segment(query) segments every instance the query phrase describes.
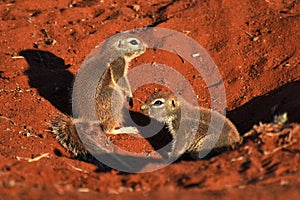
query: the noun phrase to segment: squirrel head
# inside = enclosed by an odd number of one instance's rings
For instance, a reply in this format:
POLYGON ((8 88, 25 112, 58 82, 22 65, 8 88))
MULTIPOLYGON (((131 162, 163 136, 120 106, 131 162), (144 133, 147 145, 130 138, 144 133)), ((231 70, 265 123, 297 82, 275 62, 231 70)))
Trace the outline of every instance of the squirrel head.
POLYGON ((137 57, 143 53, 145 52, 147 45, 144 43, 139 39, 135 37, 132 37, 128 36, 130 37, 121 38, 117 40, 114 44, 114 46, 118 53, 130 59, 136 58, 137 57))
POLYGON ((164 92, 159 92, 157 93, 153 93, 146 101, 141 107, 142 112, 146 115, 154 118, 162 122, 169 122, 180 116, 180 107, 179 103, 176 98, 172 93, 164 92))

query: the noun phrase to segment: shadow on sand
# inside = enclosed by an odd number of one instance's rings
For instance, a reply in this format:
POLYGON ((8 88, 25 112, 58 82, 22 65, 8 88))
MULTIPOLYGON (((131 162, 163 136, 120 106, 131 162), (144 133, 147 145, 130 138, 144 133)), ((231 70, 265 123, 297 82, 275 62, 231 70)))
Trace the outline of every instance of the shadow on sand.
POLYGON ((252 100, 240 107, 234 110, 227 113, 227 117, 230 118, 237 127, 240 133, 244 133, 250 130, 254 124, 258 124, 260 121, 264 123, 271 122, 273 121, 274 115, 282 114, 287 111, 289 122, 300 122, 300 81, 296 81, 286 84, 279 88, 264 95, 253 98, 252 100))
POLYGON ((63 59, 51 53, 46 51, 36 50, 25 50, 20 52, 20 56, 24 56, 30 68, 24 72, 28 77, 30 86, 38 89, 39 94, 46 99, 62 112, 69 115, 71 114, 71 90, 74 78, 73 74, 67 70, 70 65, 66 65, 63 59))

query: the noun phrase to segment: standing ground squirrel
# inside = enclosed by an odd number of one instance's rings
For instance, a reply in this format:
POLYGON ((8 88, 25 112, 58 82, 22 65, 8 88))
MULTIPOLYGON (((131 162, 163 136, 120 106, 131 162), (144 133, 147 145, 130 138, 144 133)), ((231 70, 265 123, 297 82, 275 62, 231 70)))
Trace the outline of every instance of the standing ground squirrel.
MULTIPOLYGON (((75 124, 82 123, 81 117, 88 123, 90 112, 91 110, 95 110, 98 119, 97 120, 103 132, 110 134, 129 133, 137 133, 137 129, 134 127, 122 127, 124 120, 123 113, 125 96, 132 98, 130 86, 128 82, 127 75, 129 64, 131 60, 139 56, 145 52, 147 46, 140 40, 129 34, 118 34, 106 40, 106 41, 102 46, 102 51, 97 59, 96 58, 89 63, 89 59, 86 63, 85 69, 80 69, 81 75, 77 76, 74 84, 72 104, 73 107, 79 107, 79 109, 73 109, 73 117, 63 116, 54 120, 51 124, 52 130, 57 139, 62 145, 76 156, 85 160, 89 160, 90 154, 81 141, 76 129, 75 124), (101 70, 97 70, 97 66, 105 70, 101 75, 101 70)), ((95 124, 92 120, 90 124, 95 124)))
POLYGON ((123 39, 119 39, 113 46, 115 49, 114 53, 118 52, 120 54, 117 59, 113 60, 105 71, 98 83, 96 90, 95 99, 96 107, 96 111, 98 119, 105 133, 113 134, 124 133, 135 133, 138 131, 132 127, 124 127, 120 128, 120 125, 123 124, 124 120, 122 112, 124 105, 124 96, 128 96, 131 102, 132 100, 132 94, 129 83, 127 78, 127 74, 129 66, 129 62, 133 59, 139 56, 145 52, 146 45, 137 38, 130 37, 123 39), (122 85, 118 84, 119 80, 120 82, 124 81, 122 85))
POLYGON ((173 138, 172 148, 169 156, 173 156, 176 157, 185 152, 189 153, 195 159, 199 158, 199 153, 204 149, 204 143, 208 144, 208 148, 215 149, 232 146, 232 147, 241 142, 241 138, 234 124, 227 118, 216 111, 206 108, 193 106, 184 101, 180 101, 180 103, 188 104, 183 107, 171 92, 158 92, 151 95, 141 107, 142 112, 146 115, 166 124, 173 138), (214 124, 210 122, 212 117, 215 118, 214 123, 224 123, 223 128, 219 129, 213 126, 214 124), (195 115, 193 116, 192 112, 200 113, 199 118, 199 123, 196 122, 195 115), (208 136, 208 131, 210 127, 212 131, 208 136), (187 109, 189 110, 181 110, 181 107, 187 109), (179 126, 182 131, 178 133, 179 126), (184 127, 180 127, 182 122, 184 127))

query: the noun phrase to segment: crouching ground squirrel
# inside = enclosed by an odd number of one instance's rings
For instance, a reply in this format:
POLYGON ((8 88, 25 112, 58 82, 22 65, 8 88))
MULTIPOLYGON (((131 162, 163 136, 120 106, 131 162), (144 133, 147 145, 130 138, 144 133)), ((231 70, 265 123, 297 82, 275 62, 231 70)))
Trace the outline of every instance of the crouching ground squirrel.
POLYGON ((204 149, 204 143, 212 144, 211 148, 216 150, 217 149, 227 147, 233 147, 241 142, 241 138, 234 124, 227 118, 216 111, 201 107, 197 107, 190 105, 184 100, 179 102, 187 104, 187 105, 183 107, 189 110, 181 110, 182 105, 180 105, 176 97, 171 92, 158 92, 151 95, 141 107, 142 112, 146 115, 166 124, 167 127, 173 139, 169 156, 177 157, 178 156, 185 152, 189 153, 193 158, 198 159, 199 157, 199 153, 204 149), (211 123, 211 117, 215 118, 215 123, 223 122, 224 124, 222 129, 215 128, 213 123, 211 123), (192 125, 195 120, 194 116, 190 116, 192 112, 199 112, 199 123, 192 125), (184 125, 179 133, 178 131, 181 121, 184 125), (212 131, 208 136, 208 130, 210 126, 212 131), (184 117, 181 112, 186 112, 184 117))
POLYGON ((56 119, 51 123, 52 131, 59 142, 67 149, 72 152, 78 157, 84 159, 91 157, 81 141, 77 132, 75 125, 75 123, 82 123, 80 117, 82 116, 89 120, 89 114, 86 110, 96 110, 97 120, 103 132, 108 134, 131 133, 136 133, 137 129, 134 127, 121 127, 124 120, 123 113, 125 96, 132 98, 132 95, 128 81, 126 77, 130 61, 144 53, 147 46, 139 39, 129 34, 118 34, 108 39, 102 46, 102 52, 100 56, 86 65, 88 70, 81 70, 81 76, 77 76, 74 85, 72 106, 80 107, 80 111, 73 111, 74 118, 66 116, 63 116, 56 119), (101 75, 101 70, 97 70, 97 66, 105 70, 101 75), (93 109, 87 106, 95 106, 93 109), (118 84, 119 80, 122 84, 118 84))

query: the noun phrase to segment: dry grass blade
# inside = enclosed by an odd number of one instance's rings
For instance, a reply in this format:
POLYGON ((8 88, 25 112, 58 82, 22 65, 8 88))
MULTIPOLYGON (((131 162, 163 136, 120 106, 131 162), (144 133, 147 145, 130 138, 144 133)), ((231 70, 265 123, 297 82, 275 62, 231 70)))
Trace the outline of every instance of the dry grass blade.
POLYGON ((38 161, 43 158, 46 157, 50 156, 49 155, 49 153, 44 153, 46 154, 43 154, 34 158, 28 158, 16 156, 17 159, 20 160, 27 160, 29 162, 33 162, 38 161))

